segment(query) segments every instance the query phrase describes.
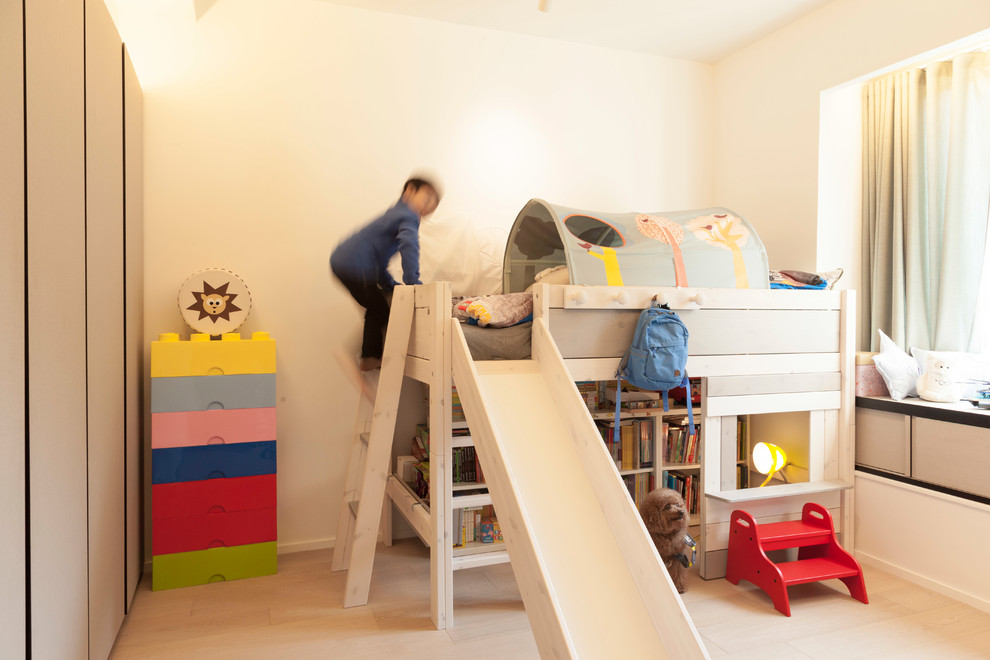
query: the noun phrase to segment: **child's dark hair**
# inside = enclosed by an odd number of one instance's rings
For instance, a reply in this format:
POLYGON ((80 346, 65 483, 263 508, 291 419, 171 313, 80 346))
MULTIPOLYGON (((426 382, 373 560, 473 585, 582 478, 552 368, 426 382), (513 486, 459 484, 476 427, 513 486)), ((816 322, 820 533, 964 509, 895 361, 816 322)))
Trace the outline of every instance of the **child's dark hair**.
POLYGON ((418 191, 423 186, 430 186, 439 198, 440 192, 436 184, 431 181, 417 177, 412 177, 407 180, 403 186, 402 190, 402 194, 405 194, 406 190, 411 188, 414 193, 418 191))

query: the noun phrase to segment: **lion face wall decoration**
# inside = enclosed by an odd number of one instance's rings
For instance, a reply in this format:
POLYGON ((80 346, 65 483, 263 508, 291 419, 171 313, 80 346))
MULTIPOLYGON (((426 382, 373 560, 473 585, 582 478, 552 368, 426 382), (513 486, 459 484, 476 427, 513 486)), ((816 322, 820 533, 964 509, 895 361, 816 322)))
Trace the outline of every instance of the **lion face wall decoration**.
POLYGON ((178 299, 179 308, 185 322, 195 331, 204 334, 217 335, 233 332, 244 323, 250 310, 251 298, 245 283, 234 273, 224 268, 212 268, 195 273, 188 277, 180 288, 178 299))

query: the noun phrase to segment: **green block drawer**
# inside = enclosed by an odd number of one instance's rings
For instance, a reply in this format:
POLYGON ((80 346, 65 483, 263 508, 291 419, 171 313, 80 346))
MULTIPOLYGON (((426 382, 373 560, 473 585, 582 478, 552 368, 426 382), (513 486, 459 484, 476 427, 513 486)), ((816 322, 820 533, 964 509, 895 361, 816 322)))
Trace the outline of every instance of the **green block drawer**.
POLYGON ((275 574, 277 569, 276 542, 268 542, 161 555, 153 557, 152 587, 154 591, 238 579, 275 574))

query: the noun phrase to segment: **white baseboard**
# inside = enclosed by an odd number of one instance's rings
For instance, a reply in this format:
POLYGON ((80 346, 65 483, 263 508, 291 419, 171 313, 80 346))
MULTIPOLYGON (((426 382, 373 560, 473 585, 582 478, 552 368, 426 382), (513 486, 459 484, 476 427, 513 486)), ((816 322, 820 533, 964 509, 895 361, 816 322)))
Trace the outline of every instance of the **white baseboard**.
POLYGON ((305 551, 325 549, 335 547, 335 537, 327 537, 327 538, 308 540, 310 541, 299 541, 283 543, 279 542, 277 545, 277 554, 279 555, 305 551))
MULTIPOLYGON (((990 613, 990 602, 979 597, 953 588, 912 571, 865 553, 856 551, 854 556, 863 564, 873 566, 923 587, 952 598, 965 604, 981 610, 990 613)), ((867 583, 867 590, 869 593, 869 587, 867 583)))

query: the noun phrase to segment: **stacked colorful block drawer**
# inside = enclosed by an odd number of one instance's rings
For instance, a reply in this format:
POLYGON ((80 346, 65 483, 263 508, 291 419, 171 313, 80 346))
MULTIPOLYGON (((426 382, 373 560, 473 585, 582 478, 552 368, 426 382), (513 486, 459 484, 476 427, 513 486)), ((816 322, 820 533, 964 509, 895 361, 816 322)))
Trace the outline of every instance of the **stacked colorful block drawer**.
POLYGON ((163 334, 151 346, 152 524, 153 590, 158 590, 276 573, 276 446, 275 343, 266 332, 254 332, 250 340, 242 340, 238 333, 223 334, 217 342, 204 334, 193 334, 187 342, 174 333, 163 334))

